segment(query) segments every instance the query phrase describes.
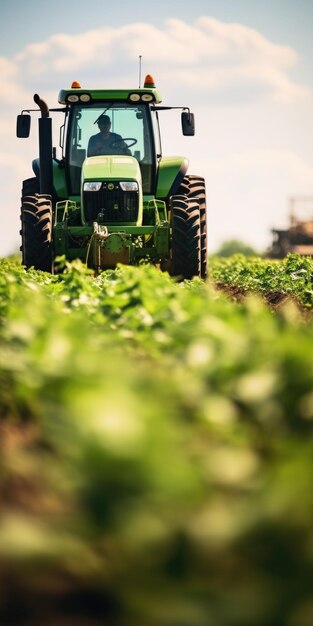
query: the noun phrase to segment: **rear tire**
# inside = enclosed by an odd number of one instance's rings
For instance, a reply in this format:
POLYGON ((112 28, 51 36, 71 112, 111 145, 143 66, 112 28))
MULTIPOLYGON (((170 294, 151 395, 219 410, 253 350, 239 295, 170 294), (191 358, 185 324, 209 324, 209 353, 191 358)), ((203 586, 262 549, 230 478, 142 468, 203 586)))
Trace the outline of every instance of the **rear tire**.
POLYGON ((201 277, 206 280, 208 271, 207 265, 208 263, 207 248, 207 216, 206 197, 205 180, 201 177, 193 175, 185 176, 179 188, 177 193, 186 195, 188 199, 196 199, 199 205, 200 215, 201 241, 201 277))
MULTIPOLYGON (((21 208, 22 264, 28 268, 33 267, 37 270, 46 271, 52 273, 53 262, 52 261, 52 205, 50 196, 35 194, 37 195, 23 195, 21 208)), ((25 187, 23 185, 23 192, 25 187)))
POLYGON ((40 190, 39 181, 37 177, 33 177, 23 181, 22 190, 22 198, 25 196, 33 196, 37 194, 39 194, 40 190))
POLYGON ((171 254, 171 275, 185 279, 190 279, 201 276, 200 232, 200 218, 199 205, 196 201, 190 200, 185 195, 176 195, 172 197, 171 215, 172 213, 172 231, 171 254))

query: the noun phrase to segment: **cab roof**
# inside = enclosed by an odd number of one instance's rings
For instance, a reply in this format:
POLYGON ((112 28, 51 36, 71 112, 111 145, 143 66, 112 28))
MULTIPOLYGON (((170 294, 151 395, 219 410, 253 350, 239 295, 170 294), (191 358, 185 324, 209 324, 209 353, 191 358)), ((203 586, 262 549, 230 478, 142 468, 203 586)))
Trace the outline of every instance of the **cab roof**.
POLYGON ((84 103, 91 103, 97 101, 107 101, 109 100, 137 102, 150 102, 159 103, 162 101, 159 92, 155 89, 144 88, 138 89, 127 89, 101 90, 95 89, 88 90, 75 88, 77 89, 63 89, 59 92, 58 101, 61 104, 74 104, 79 102, 84 103))
POLYGON ((122 101, 134 103, 160 103, 162 100, 160 94, 155 86, 153 77, 150 75, 146 75, 143 88, 121 89, 86 89, 82 87, 79 82, 74 81, 69 89, 63 89, 59 92, 58 101, 61 104, 70 104, 83 103, 85 104, 103 101, 122 101))

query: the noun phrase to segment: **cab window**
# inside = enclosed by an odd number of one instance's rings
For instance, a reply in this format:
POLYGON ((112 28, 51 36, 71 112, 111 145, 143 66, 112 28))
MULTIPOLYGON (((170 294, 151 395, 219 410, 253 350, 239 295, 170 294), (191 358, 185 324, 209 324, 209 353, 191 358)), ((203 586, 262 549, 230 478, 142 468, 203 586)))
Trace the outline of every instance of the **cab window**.
MULTIPOLYGON (((111 124, 110 132, 119 135, 124 140, 120 149, 121 155, 126 153, 136 158, 139 163, 142 175, 143 193, 147 194, 152 192, 154 165, 154 149, 150 124, 149 109, 143 105, 129 105, 125 103, 114 103, 114 105, 81 107, 77 106, 73 107, 69 129, 68 146, 69 180, 72 195, 80 195, 81 170, 83 162, 87 156, 89 138, 100 133, 97 121, 102 114, 109 116, 111 124), (125 144, 128 149, 125 153, 125 144)), ((105 154, 119 154, 119 143, 115 143, 105 154)))

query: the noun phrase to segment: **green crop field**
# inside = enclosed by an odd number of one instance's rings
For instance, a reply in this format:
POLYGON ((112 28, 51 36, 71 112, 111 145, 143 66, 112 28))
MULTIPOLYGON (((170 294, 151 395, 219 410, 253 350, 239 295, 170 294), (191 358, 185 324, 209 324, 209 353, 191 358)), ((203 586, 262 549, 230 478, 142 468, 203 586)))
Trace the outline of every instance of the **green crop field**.
POLYGON ((264 260, 257 258, 249 258, 239 255, 226 259, 216 258, 211 261, 210 276, 215 285, 237 296, 249 293, 256 293, 264 297, 269 303, 278 304, 290 298, 309 311, 313 305, 313 262, 311 257, 300 257, 294 254, 290 254, 282 261, 264 260))
POLYGON ((0 626, 309 626, 313 623, 313 322, 313 260, 292 255, 280 262, 240 257, 210 260, 210 280, 178 283, 151 266, 121 267, 94 277, 78 262, 66 266, 64 274, 54 276, 22 268, 14 259, 0 262, 0 626))

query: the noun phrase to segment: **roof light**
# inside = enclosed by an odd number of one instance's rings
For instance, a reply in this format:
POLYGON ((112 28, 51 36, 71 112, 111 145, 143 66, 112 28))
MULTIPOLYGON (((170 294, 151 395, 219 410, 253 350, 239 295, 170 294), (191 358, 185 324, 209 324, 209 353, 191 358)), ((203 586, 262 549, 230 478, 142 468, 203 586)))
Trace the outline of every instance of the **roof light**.
POLYGON ((144 88, 155 88, 155 83, 153 77, 149 74, 147 75, 146 75, 144 83, 144 88))
POLYGON ((148 102, 153 100, 154 98, 152 94, 148 94, 146 93, 144 94, 143 94, 141 98, 143 100, 141 101, 145 101, 148 102))
POLYGON ((79 99, 83 102, 89 102, 91 100, 91 96, 88 94, 81 94, 79 97, 79 99))
POLYGON ((129 97, 131 101, 136 102, 140 100, 140 95, 135 93, 131 93, 129 97))
POLYGON ((67 96, 66 100, 69 102, 78 102, 79 100, 79 96, 75 94, 71 94, 67 96))
POLYGON ((72 88, 81 88, 81 84, 77 81, 73 81, 71 87, 72 88))

